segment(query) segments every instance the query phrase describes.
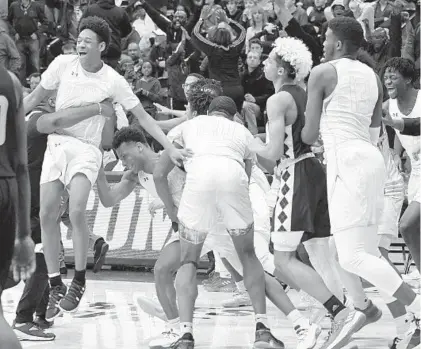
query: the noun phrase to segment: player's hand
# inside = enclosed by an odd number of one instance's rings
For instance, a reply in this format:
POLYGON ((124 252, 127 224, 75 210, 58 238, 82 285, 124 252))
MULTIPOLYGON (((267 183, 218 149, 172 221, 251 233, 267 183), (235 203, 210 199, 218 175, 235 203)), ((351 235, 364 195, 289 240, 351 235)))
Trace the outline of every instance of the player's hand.
POLYGON ((108 118, 110 118, 114 116, 115 112, 113 104, 111 100, 110 99, 106 99, 100 103, 101 105, 101 114, 108 118))
POLYGON ((244 97, 247 102, 255 103, 256 101, 255 99, 251 94, 247 93, 244 97))
POLYGON ((158 109, 156 110, 160 113, 167 114, 171 114, 172 110, 158 103, 154 103, 154 106, 158 109))
POLYGON ((170 157, 173 163, 179 167, 180 167, 184 164, 182 163, 193 155, 192 151, 188 149, 178 149, 174 147, 172 147, 172 148, 168 150, 169 157, 170 157))
POLYGON ((17 239, 15 242, 13 259, 12 260, 12 267, 14 279, 17 283, 21 280, 25 280, 29 279, 34 272, 36 267, 35 256, 35 245, 30 235, 22 239, 17 239))
POLYGON ((155 215, 156 211, 165 207, 164 203, 159 199, 156 199, 150 203, 148 208, 149 210, 150 215, 153 216, 155 215))

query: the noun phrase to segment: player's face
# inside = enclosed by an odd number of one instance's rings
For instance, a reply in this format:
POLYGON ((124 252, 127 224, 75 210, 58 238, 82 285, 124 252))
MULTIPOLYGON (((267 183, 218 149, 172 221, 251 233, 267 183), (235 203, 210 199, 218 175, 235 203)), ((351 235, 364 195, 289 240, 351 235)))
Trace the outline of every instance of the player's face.
POLYGON ((326 33, 325 40, 323 44, 323 62, 331 61, 334 57, 336 49, 335 50, 337 43, 337 39, 329 27, 326 33))
POLYGON ((390 98, 394 99, 401 95, 405 93, 405 91, 410 85, 410 81, 409 81, 402 76, 399 72, 390 68, 387 68, 384 75, 384 83, 390 98))
POLYGON ((141 143, 131 142, 122 143, 119 148, 115 149, 119 158, 122 162, 122 165, 126 168, 135 172, 141 171, 144 167, 145 158, 142 155, 143 146, 141 143))
POLYGON ((276 59, 276 54, 274 50, 272 50, 268 57, 264 62, 264 70, 266 78, 270 81, 274 81, 278 78, 279 74, 279 70, 276 59))
POLYGON ((90 29, 84 29, 79 35, 77 41, 77 52, 81 60, 90 60, 88 61, 100 59, 101 53, 105 48, 105 43, 100 41, 98 35, 90 29))

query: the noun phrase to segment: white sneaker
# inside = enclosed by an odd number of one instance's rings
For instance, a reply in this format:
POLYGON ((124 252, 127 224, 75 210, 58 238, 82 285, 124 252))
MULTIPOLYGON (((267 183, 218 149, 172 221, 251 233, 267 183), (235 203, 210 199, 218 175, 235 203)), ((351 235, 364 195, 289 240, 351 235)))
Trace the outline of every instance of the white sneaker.
POLYGON ((421 276, 419 271, 416 269, 411 272, 411 273, 402 275, 402 279, 406 282, 407 281, 419 281, 421 276))
POLYGON ((319 325, 313 324, 308 323, 308 327, 306 327, 296 326, 294 329, 296 333, 297 337, 297 349, 310 349, 314 348, 317 343, 317 340, 321 332, 321 329, 319 325))
POLYGON ((228 308, 233 308, 251 306, 252 304, 250 297, 247 291, 243 292, 242 292, 236 291, 238 292, 235 292, 232 298, 224 301, 222 303, 223 307, 228 308))
POLYGON ((172 330, 169 331, 161 333, 163 334, 158 338, 156 338, 150 341, 149 344, 150 349, 160 349, 171 348, 174 343, 180 338, 180 334, 177 333, 172 330))
POLYGON ((143 296, 136 297, 136 301, 140 308, 146 313, 150 315, 158 318, 164 321, 167 321, 167 319, 162 307, 159 302, 147 297, 143 296))
POLYGON ((411 323, 410 328, 403 336, 398 337, 394 338, 393 342, 388 344, 390 349, 416 349, 420 348, 420 335, 419 320, 414 317, 411 323))
POLYGON ((330 335, 328 339, 322 347, 322 349, 341 349, 350 342, 352 336, 362 325, 366 320, 366 316, 361 312, 347 308, 346 308, 337 315, 333 321, 332 325, 332 329, 330 335))

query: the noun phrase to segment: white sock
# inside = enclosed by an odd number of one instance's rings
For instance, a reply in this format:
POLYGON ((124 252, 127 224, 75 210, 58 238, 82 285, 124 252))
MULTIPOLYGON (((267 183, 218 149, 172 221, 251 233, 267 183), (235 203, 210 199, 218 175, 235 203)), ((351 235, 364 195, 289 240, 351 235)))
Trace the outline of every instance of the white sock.
POLYGON ((174 332, 179 333, 180 327, 180 320, 178 316, 177 318, 169 320, 168 320, 167 324, 167 328, 168 330, 172 330, 174 332))
POLYGON ((417 295, 413 302, 408 306, 407 305, 407 309, 411 312, 417 317, 421 316, 420 315, 421 303, 421 297, 418 295, 417 295))
POLYGON ((362 300, 354 299, 353 298, 353 303, 354 307, 358 309, 359 310, 366 310, 370 304, 368 298, 366 298, 362 300))
POLYGON ((51 278, 62 275, 58 272, 56 273, 48 274, 48 277, 51 278))
POLYGON ((184 323, 180 323, 180 333, 182 334, 189 333, 193 335, 193 323, 187 322, 182 322, 184 323))
POLYGON ((411 320, 406 313, 405 315, 398 317, 394 319, 396 326, 397 332, 397 336, 401 338, 409 329, 410 327, 411 320))
POLYGON ((237 288, 239 292, 243 293, 247 291, 245 287, 244 280, 240 281, 235 283, 237 288))
POLYGON ((287 316, 288 319, 292 322, 294 330, 297 326, 302 327, 308 327, 308 319, 304 318, 302 314, 296 309, 292 310, 287 316))
POLYGON ((255 314, 255 319, 256 323, 262 323, 265 327, 269 328, 267 317, 267 315, 265 314, 255 314))

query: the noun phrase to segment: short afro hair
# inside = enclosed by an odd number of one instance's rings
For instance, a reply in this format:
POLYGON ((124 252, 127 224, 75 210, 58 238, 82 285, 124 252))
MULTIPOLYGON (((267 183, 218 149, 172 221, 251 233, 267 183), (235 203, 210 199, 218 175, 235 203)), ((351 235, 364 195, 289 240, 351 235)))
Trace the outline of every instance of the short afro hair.
POLYGON ((130 126, 128 127, 124 127, 117 131, 114 136, 112 145, 113 149, 117 149, 122 145, 120 144, 133 142, 135 143, 139 142, 145 145, 148 145, 147 141, 144 134, 142 130, 139 126, 130 126))
POLYGON ((213 101, 213 99, 223 94, 222 86, 220 82, 212 79, 203 79, 195 82, 190 86, 190 90, 188 98, 189 103, 192 111, 197 113, 199 115, 206 115, 211 102, 213 101))
POLYGON ((96 33, 98 37, 100 42, 105 42, 106 46, 106 50, 110 44, 111 30, 107 22, 103 19, 99 17, 95 16, 88 16, 90 17, 83 18, 80 23, 79 28, 79 35, 83 30, 88 29, 96 33))
POLYGON ((364 34, 363 29, 361 25, 356 19, 349 17, 337 17, 328 21, 328 26, 336 37, 347 49, 347 53, 352 54, 356 53, 362 45, 364 38, 364 34))
POLYGON ((387 71, 385 70, 388 69, 399 73, 403 78, 408 79, 412 82, 414 81, 416 76, 415 71, 415 67, 414 63, 410 60, 406 58, 396 57, 390 59, 386 62, 384 66, 383 71, 387 71))

